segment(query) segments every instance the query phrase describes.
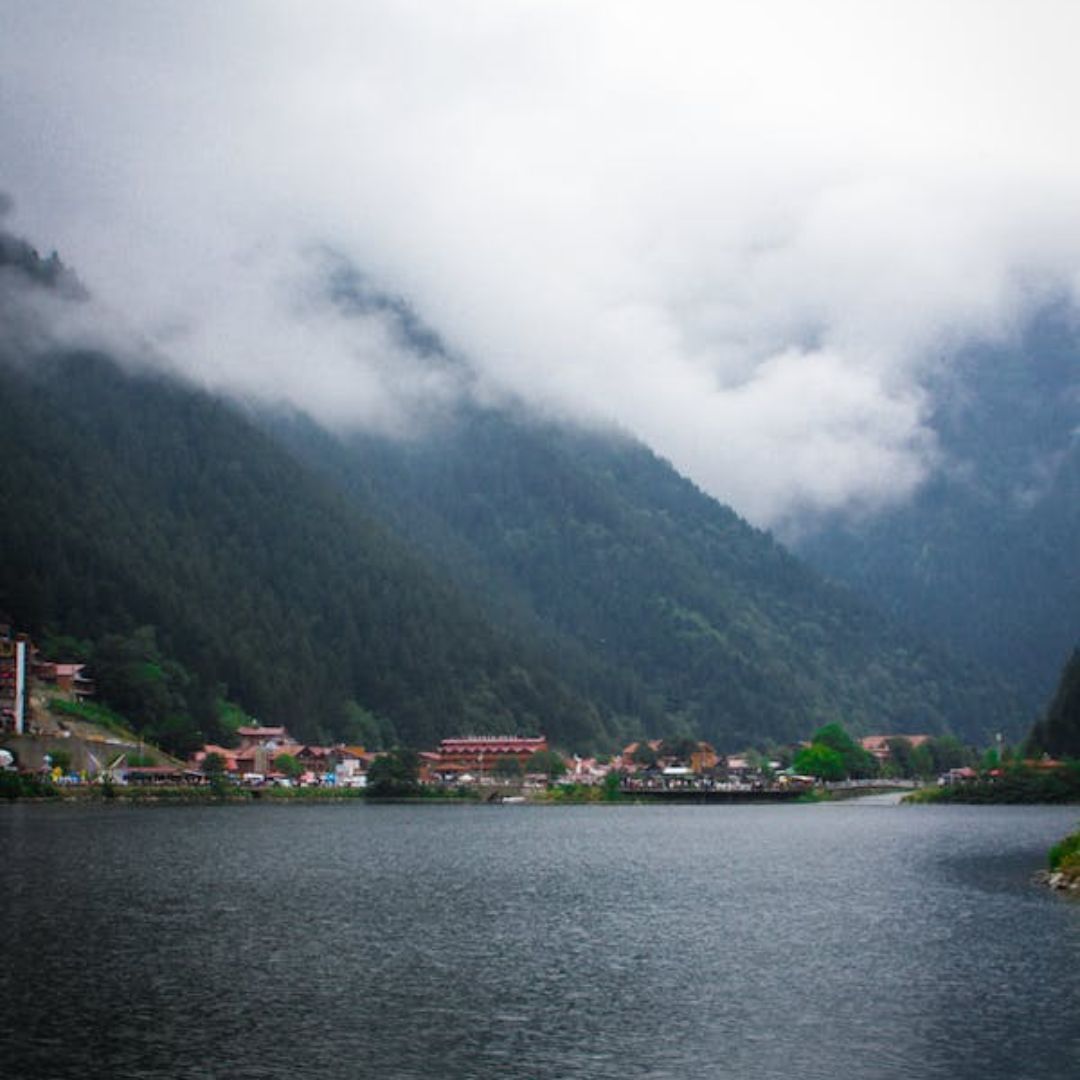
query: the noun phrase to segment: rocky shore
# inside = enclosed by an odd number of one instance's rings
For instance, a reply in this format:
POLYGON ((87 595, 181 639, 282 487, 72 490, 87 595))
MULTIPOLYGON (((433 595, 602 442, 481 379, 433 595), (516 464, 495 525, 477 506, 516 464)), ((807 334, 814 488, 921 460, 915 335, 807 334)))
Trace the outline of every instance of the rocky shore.
POLYGON ((1080 874, 1072 873, 1061 870, 1041 870, 1036 873, 1035 878, 1036 883, 1057 891, 1068 892, 1080 898, 1080 874))
POLYGON ((1048 854, 1049 869, 1038 873, 1035 879, 1040 883, 1054 890, 1067 892, 1080 896, 1080 831, 1076 831, 1052 846, 1048 854))

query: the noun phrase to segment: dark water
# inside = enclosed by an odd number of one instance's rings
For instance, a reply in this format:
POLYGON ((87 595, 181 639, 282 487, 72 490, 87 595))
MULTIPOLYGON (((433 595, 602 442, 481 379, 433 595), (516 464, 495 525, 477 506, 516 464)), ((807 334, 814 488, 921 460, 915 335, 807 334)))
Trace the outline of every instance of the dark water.
POLYGON ((1048 844, 1077 825, 1077 809, 859 806, 653 807, 368 807, 351 803, 333 806, 155 807, 0 806, 4 953, 0 970, 0 1072, 5 1077, 171 1077, 678 1078, 1071 1078, 1080 1076, 1080 907, 1029 884, 1048 844))

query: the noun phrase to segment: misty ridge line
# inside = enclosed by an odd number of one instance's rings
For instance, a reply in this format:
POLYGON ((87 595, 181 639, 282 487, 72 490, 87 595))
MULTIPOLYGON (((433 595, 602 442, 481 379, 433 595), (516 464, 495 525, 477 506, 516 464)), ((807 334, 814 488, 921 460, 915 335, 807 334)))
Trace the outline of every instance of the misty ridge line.
MULTIPOLYGON (((545 401, 533 403, 490 383, 460 350, 454 350, 406 297, 382 289, 341 252, 326 244, 308 244, 296 252, 288 276, 273 283, 277 307, 294 332, 288 338, 303 362, 290 357, 291 381, 269 379, 261 365, 241 369, 186 363, 174 349, 187 335, 175 325, 156 343, 97 302, 55 252, 46 259, 29 260, 25 252, 37 253, 25 242, 5 232, 2 239, 5 263, 20 266, 33 286, 7 290, 8 341, 22 339, 24 353, 51 347, 100 349, 133 367, 158 367, 254 407, 297 408, 341 436, 358 429, 394 438, 416 439, 440 428, 463 406, 511 408, 549 420, 582 425, 598 431, 630 433, 613 419, 583 411, 565 412, 545 401), (333 367, 320 366, 320 349, 325 345, 329 355, 345 361, 333 367)), ((931 426, 911 440, 922 464, 916 483, 894 472, 880 477, 882 484, 896 484, 892 501, 841 502, 838 508, 793 511, 780 521, 779 534, 792 541, 826 523, 867 520, 909 498, 934 474, 961 480, 971 464, 951 459, 941 451, 935 430, 931 426)), ((945 408, 962 407, 979 374, 972 371, 972 350, 958 345, 952 362, 945 360, 930 370, 919 398, 919 416, 935 423, 945 408)), ((1051 448, 1045 459, 1030 464, 1031 483, 1016 498, 1034 503, 1068 449, 1051 448)), ((1077 315, 1068 298, 1059 296, 1048 308, 1058 320, 1075 323, 1077 315)), ((0 209, 10 214, 12 199, 6 195, 0 209)), ((252 267, 238 267, 240 276, 252 267)))
POLYGON ((1080 11, 1036 0, 1023 11, 958 0, 949 19, 919 4, 897 19, 877 6, 775 0, 755 6, 677 4, 668 12, 634 0, 567 6, 476 0, 466 20, 450 5, 317 4, 311 20, 241 0, 220 10, 169 2, 104 14, 64 0, 47 6, 8 4, 0 61, 10 92, 0 98, 7 188, 19 194, 19 231, 57 244, 111 313, 201 385, 242 397, 292 403, 334 429, 363 428, 400 438, 431 423, 459 400, 524 402, 541 414, 629 431, 747 519, 791 538, 825 518, 867 519, 906 505, 944 470, 959 470, 936 435, 942 378, 965 348, 1016 343, 1033 316, 1059 295, 1074 303, 1080 288, 1079 166, 1068 103, 1080 96, 1080 78, 1066 44, 1080 36, 1080 11), (317 247, 335 251, 369 282, 367 306, 327 300, 317 247))

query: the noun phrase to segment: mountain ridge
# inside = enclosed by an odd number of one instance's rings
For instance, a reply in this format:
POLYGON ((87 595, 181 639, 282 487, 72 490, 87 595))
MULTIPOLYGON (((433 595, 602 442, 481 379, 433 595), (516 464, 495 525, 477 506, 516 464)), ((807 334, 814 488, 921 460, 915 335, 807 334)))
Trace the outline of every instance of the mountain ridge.
MULTIPOLYGON (((405 742, 424 746, 453 731, 540 730, 567 748, 605 749, 640 733, 705 735, 725 747, 804 737, 824 720, 841 719, 856 730, 956 731, 971 738, 1021 723, 1003 682, 905 633, 846 590, 827 582, 629 437, 543 421, 520 411, 463 405, 434 431, 399 440, 373 435, 334 436, 303 417, 270 416, 236 406, 155 370, 127 371, 103 354, 9 344, 0 371, 0 488, 11 511, 3 522, 0 604, 33 629, 104 642, 138 671, 157 671, 156 716, 174 748, 215 730, 213 701, 227 696, 268 721, 287 722, 304 738, 343 734, 357 717, 405 742)), ((23 244, 0 268, 49 290, 64 276, 23 244)), ((446 349, 404 305, 363 299, 396 320, 438 360, 446 349)), ((339 303, 350 302, 357 283, 346 277, 339 303)))

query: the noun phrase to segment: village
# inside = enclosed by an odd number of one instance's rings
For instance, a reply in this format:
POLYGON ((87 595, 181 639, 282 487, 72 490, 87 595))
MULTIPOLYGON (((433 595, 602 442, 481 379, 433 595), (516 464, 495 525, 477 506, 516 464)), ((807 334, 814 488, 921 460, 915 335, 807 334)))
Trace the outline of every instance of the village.
MULTIPOLYGON (((471 734, 446 737, 435 747, 415 751, 377 750, 350 744, 317 745, 298 741, 286 727, 248 723, 236 728, 233 745, 205 744, 184 760, 171 757, 130 732, 93 723, 96 687, 85 664, 43 660, 26 636, 8 633, 0 637, 0 764, 69 787, 92 785, 155 787, 230 785, 252 791, 289 788, 360 792, 369 790, 369 776, 378 775, 380 761, 397 756, 408 762, 408 783, 425 794, 470 795, 481 798, 515 798, 557 787, 600 788, 640 794, 712 793, 734 795, 796 794, 830 778, 795 769, 806 742, 775 749, 772 757, 754 749, 724 755, 708 742, 685 736, 633 741, 612 755, 588 756, 562 753, 541 734, 471 734)), ((901 779, 893 755, 917 751, 931 740, 927 735, 870 735, 857 741, 872 774, 857 780, 832 776, 832 785, 888 783, 901 779)), ((951 767, 939 777, 940 782, 962 783, 976 774, 967 765, 951 767)))

